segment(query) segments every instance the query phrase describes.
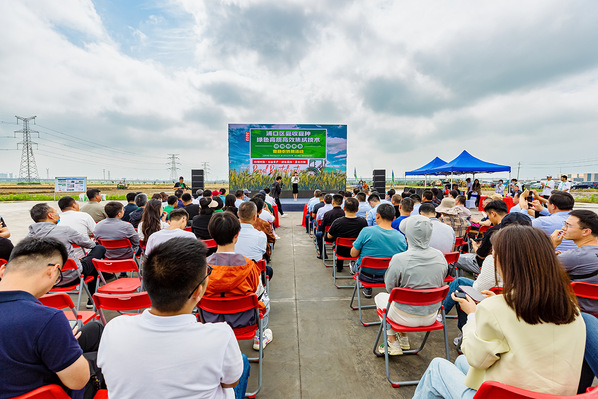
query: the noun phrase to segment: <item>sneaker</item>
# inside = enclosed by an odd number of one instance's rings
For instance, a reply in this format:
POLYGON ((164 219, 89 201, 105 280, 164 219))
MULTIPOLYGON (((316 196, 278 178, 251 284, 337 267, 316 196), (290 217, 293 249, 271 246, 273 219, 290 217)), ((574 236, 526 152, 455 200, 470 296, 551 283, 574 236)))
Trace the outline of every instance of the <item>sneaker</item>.
POLYGON ((356 267, 355 262, 350 262, 349 264, 349 268, 350 272, 352 275, 356 274, 356 267))
MULTIPOLYGON (((394 341, 396 342, 389 342, 388 347, 388 351, 389 355, 394 356, 403 354, 403 352, 400 345, 398 341, 394 341)), ((384 354, 384 343, 383 343, 379 345, 378 350, 379 353, 384 354)))
MULTIPOLYGON (((265 329, 263 333, 263 348, 265 348, 273 339, 273 335, 271 330, 269 329, 265 329)), ((253 349, 259 351, 259 339, 256 335, 254 338, 253 345, 253 349)))
POLYGON ((441 323, 442 323, 443 319, 442 321, 442 315, 439 313, 436 318, 437 321, 441 323))
POLYGON ((282 218, 286 218, 287 216, 287 214, 283 214, 279 216, 282 218))
POLYGON ((91 298, 88 298, 88 300, 86 306, 87 309, 93 309, 93 302, 91 298))
POLYGON ((456 338, 454 338, 453 342, 456 347, 457 350, 460 354, 461 352, 461 346, 463 337, 461 332, 456 338))
POLYGON ((367 298, 372 298, 372 288, 363 288, 362 292, 364 297, 367 298))
POLYGON ((279 240, 280 238, 280 236, 275 233, 274 236, 276 240, 279 240))
POLYGON ((401 349, 405 350, 409 350, 410 348, 410 344, 408 338, 408 336, 398 336, 398 342, 400 345, 401 349))

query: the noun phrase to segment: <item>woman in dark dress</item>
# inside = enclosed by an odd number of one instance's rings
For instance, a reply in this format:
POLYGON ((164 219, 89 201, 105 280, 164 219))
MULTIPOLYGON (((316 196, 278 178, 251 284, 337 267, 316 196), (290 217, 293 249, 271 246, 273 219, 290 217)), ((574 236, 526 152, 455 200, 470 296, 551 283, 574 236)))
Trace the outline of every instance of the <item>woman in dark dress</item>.
POLYGON ((297 201, 298 193, 298 189, 299 179, 298 174, 299 173, 295 172, 291 179, 292 187, 292 191, 294 199, 294 201, 297 201))

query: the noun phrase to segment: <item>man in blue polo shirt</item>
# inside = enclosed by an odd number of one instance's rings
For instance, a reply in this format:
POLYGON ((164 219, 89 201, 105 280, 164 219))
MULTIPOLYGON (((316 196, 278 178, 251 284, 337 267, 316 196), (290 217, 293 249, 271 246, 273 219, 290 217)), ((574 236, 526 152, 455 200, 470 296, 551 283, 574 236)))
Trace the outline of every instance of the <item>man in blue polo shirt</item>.
MULTIPOLYGON (((72 329, 67 319, 62 311, 42 305, 37 299, 49 291, 62 278, 61 269, 67 259, 67 250, 61 242, 54 238, 26 238, 15 247, 8 263, 0 269, 0 355, 0 398, 12 398, 48 384, 61 384, 73 398, 83 398, 83 389, 90 378, 90 365, 83 355, 84 351, 77 340, 82 333, 72 329)), ((94 329, 102 328, 96 322, 94 329)), ((98 334, 95 350, 99 343, 98 334)))

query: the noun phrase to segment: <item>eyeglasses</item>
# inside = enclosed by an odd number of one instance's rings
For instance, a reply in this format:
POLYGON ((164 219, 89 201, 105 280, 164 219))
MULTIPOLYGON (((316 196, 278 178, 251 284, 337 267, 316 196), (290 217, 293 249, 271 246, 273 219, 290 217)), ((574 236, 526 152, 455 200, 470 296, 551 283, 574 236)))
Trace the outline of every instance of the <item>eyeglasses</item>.
POLYGON ((209 265, 207 265, 207 270, 206 274, 189 294, 188 299, 189 299, 198 288, 208 276, 212 273, 213 267, 209 265))
POLYGON ((63 280, 62 267, 60 264, 56 263, 57 264, 47 264, 47 266, 58 266, 58 268, 59 274, 55 283, 56 286, 58 284, 63 280))
POLYGON ((577 228, 581 229, 580 228, 579 226, 575 226, 567 223, 568 222, 563 222, 563 225, 562 230, 568 230, 570 228, 577 228))

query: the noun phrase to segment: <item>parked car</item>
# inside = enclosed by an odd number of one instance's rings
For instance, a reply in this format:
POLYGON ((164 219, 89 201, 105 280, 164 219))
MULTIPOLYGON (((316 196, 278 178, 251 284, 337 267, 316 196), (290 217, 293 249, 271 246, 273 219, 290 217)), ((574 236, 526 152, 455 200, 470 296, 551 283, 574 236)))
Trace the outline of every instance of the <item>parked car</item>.
POLYGON ((572 186, 571 189, 594 189, 598 188, 598 182, 580 182, 582 183, 577 183, 572 186))
POLYGON ((533 182, 526 184, 526 187, 528 187, 532 189, 541 189, 542 187, 541 182, 533 182))

